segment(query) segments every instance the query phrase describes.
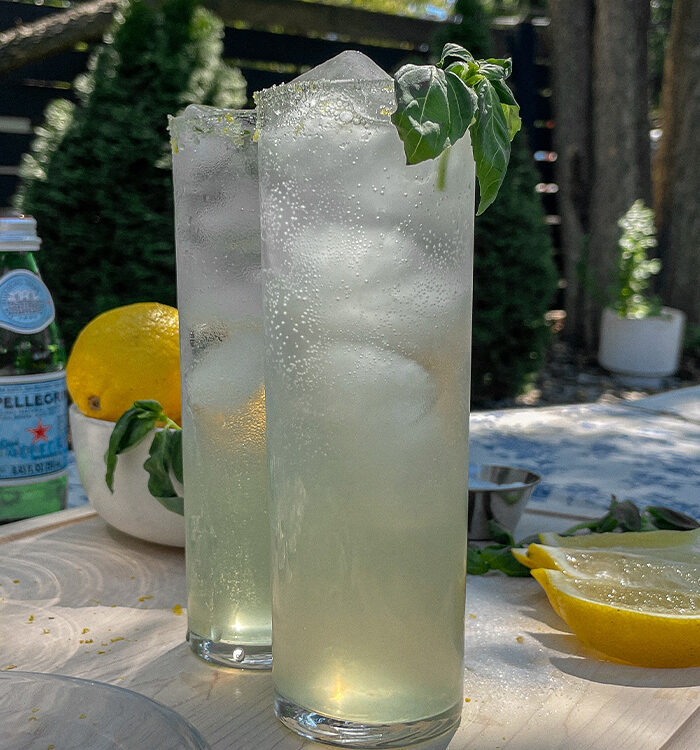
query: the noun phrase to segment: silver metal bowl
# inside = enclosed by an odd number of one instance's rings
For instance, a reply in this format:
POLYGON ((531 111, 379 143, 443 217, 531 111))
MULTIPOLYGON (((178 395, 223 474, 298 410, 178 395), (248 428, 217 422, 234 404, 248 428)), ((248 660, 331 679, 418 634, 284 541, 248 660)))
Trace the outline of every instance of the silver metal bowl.
POLYGON ((510 531, 514 530, 535 487, 541 480, 541 476, 527 469, 503 466, 480 464, 470 464, 469 469, 468 515, 470 540, 488 540, 492 538, 489 529, 489 521, 493 520, 510 531))

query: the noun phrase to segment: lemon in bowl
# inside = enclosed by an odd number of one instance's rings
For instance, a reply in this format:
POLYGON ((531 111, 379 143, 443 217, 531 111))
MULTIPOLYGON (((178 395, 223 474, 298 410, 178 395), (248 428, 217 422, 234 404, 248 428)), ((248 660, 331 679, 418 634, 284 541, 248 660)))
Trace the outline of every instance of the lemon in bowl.
MULTIPOLYGON (((105 521, 119 530, 140 539, 173 546, 184 546, 185 536, 183 517, 163 506, 148 490, 149 475, 144 466, 155 431, 147 435, 143 441, 119 455, 114 475, 113 492, 107 487, 105 458, 112 432, 119 417, 138 400, 158 400, 174 422, 180 423, 180 377, 177 309, 165 305, 148 302, 119 307, 99 315, 84 328, 73 347, 67 367, 67 386, 74 403, 69 410, 72 442, 81 483, 93 507, 105 521)), ((173 480, 178 492, 182 495, 182 486, 173 480)))

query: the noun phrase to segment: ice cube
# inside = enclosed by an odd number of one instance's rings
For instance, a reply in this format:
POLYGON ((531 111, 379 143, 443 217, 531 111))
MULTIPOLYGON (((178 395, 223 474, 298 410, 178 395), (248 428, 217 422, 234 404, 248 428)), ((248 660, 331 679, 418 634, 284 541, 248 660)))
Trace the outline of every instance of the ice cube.
POLYGON ((293 82, 312 81, 337 81, 341 82, 354 80, 367 81, 392 81, 391 77, 367 56, 358 51, 348 50, 341 53, 295 78, 293 82))
POLYGON ((259 391, 263 378, 263 357, 264 341, 261 327, 257 329, 251 326, 248 330, 229 326, 229 337, 222 340, 223 333, 219 330, 217 345, 212 347, 211 342, 200 342, 203 346, 208 343, 205 353, 188 374, 186 380, 186 394, 190 404, 218 409, 224 413, 233 412, 247 402, 259 391))

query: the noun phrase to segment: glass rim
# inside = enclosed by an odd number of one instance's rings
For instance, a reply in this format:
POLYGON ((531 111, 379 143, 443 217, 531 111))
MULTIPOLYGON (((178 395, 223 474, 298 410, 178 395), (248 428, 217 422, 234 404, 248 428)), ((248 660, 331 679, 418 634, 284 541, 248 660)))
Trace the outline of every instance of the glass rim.
POLYGON ((236 127, 247 124, 255 129, 257 122, 257 113, 255 109, 235 109, 196 104, 189 104, 179 115, 168 115, 168 130, 173 138, 194 133, 198 135, 224 135, 239 136, 243 134, 237 131, 236 127), (229 132, 230 127, 234 128, 234 132, 229 132))
POLYGON ((368 112, 362 113, 362 118, 371 121, 383 121, 390 122, 390 117, 396 109, 395 92, 393 80, 371 79, 348 79, 336 80, 321 79, 317 80, 294 80, 254 92, 254 100, 257 106, 257 127, 262 128, 267 122, 277 120, 281 115, 278 107, 283 104, 291 104, 305 100, 311 95, 321 95, 330 96, 345 93, 374 94, 387 94, 386 106, 377 106, 376 113, 368 112))

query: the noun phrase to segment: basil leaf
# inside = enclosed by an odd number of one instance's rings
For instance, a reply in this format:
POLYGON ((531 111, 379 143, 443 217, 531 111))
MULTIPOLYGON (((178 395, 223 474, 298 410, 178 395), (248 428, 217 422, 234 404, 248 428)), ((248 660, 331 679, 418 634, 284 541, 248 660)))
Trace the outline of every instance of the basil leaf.
POLYGON ((463 82, 461 78, 450 71, 446 71, 445 76, 448 98, 448 102, 450 117, 448 136, 451 145, 464 136, 472 121, 477 105, 477 98, 475 93, 463 82))
POLYGON ((515 545, 514 539, 510 531, 493 519, 489 519, 488 523, 489 533, 492 539, 496 542, 511 546, 515 545))
POLYGON ((460 45, 455 43, 446 43, 443 48, 440 60, 438 64, 439 66, 444 67, 446 61, 453 59, 460 60, 473 65, 476 69, 478 65, 470 52, 460 45))
POLYGON ((699 527, 700 523, 695 519, 690 516, 668 508, 660 506, 649 506, 645 509, 645 513, 652 517, 652 521, 657 529, 682 530, 691 530, 699 527))
POLYGON ((504 80, 491 80, 492 85, 496 91, 497 94, 502 105, 505 105, 517 108, 516 115, 519 111, 519 106, 516 101, 512 92, 504 80))
POLYGON ((508 71, 501 65, 479 61, 478 70, 479 73, 491 81, 501 81, 508 76, 508 71))
POLYGON ((604 533, 613 531, 617 529, 619 524, 618 520, 612 512, 599 520, 596 526, 591 530, 598 533, 604 533))
POLYGON ((175 490, 170 477, 171 464, 170 459, 170 443, 172 439, 170 430, 162 430, 155 433, 149 452, 149 457, 144 464, 144 468, 149 474, 148 488, 151 495, 169 510, 184 515, 184 501, 175 490))
POLYGON ((636 505, 630 501, 624 501, 616 504, 612 514, 622 528, 627 531, 640 531, 642 526, 640 512, 636 505))
POLYGON ((505 69, 505 78, 509 77, 512 72, 512 58, 503 59, 489 58, 483 61, 479 61, 479 63, 485 63, 505 69))
POLYGON ((481 550, 469 544, 467 551, 467 572, 471 575, 482 575, 488 572, 490 569, 489 565, 485 563, 482 557, 481 550))
POLYGON ((156 497, 157 500, 168 510, 182 516, 184 515, 184 501, 183 497, 176 495, 172 496, 156 497))
POLYGON ((183 483, 183 464, 182 441, 182 431, 178 430, 170 433, 169 441, 170 465, 173 473, 178 482, 183 483))
POLYGON ((397 108, 391 119, 397 128, 402 139, 408 164, 414 164, 437 157, 466 131, 473 113, 473 99, 468 89, 455 74, 449 74, 449 84, 446 72, 433 66, 404 65, 396 74, 395 85, 397 108))
MULTIPOLYGON (((117 463, 117 456, 140 443, 154 428, 158 417, 151 411, 144 411, 138 406, 139 402, 135 402, 134 406, 123 414, 116 423, 111 433, 108 448, 104 458, 106 465, 105 481, 109 489, 113 493, 114 475, 117 463)), ((162 411, 158 403, 158 413, 162 411)))
POLYGON ((159 421, 164 418, 163 408, 159 402, 155 400, 140 400, 134 402, 133 407, 138 411, 141 418, 147 419, 153 416, 159 421))
POLYGON ((476 116, 470 128, 471 138, 480 190, 480 199, 477 215, 481 215, 495 199, 505 176, 510 154, 510 131, 496 91, 488 79, 483 79, 476 84, 477 103, 476 116))
POLYGON ((519 115, 519 107, 516 105, 515 107, 501 103, 501 106, 505 116, 509 134, 511 142, 522 126, 522 121, 519 115))
POLYGON ((512 555, 510 546, 496 545, 490 545, 481 550, 482 559, 491 569, 498 570, 512 577, 525 577, 530 575, 530 569, 522 564, 512 555))

